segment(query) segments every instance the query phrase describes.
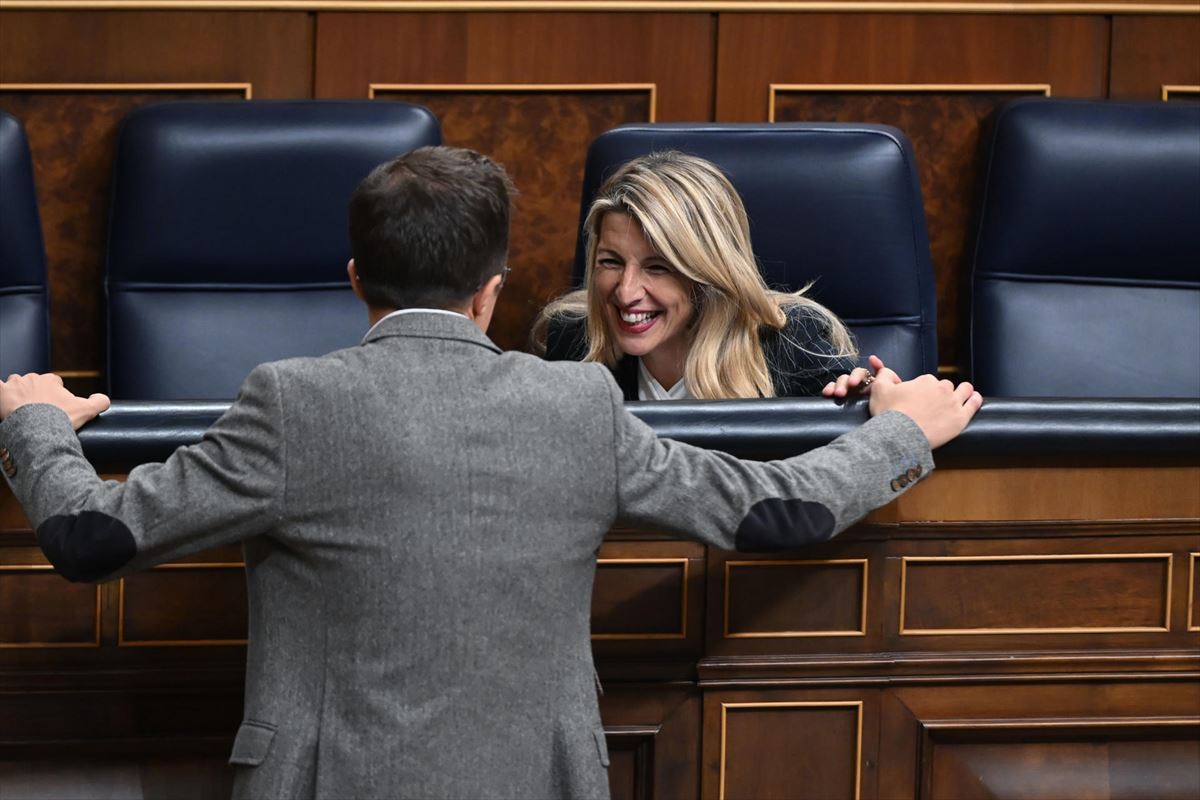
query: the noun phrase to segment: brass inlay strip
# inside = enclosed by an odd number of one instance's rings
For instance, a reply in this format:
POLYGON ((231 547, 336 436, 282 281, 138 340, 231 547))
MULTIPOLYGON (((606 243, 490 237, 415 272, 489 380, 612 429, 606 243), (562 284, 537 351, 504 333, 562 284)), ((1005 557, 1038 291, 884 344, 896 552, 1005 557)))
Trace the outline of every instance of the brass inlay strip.
POLYGON ((769 87, 768 110, 768 122, 775 122, 776 98, 780 92, 811 93, 968 93, 974 92, 987 93, 1040 93, 1047 97, 1051 97, 1051 84, 781 84, 771 83, 769 87))
MULTIPOLYGON (((248 82, 236 82, 234 83, 0 83, 0 91, 43 92, 128 92, 151 91, 241 91, 246 99, 252 99, 252 84, 248 82)), ((56 9, 59 4, 51 4, 56 9)))
POLYGON ((368 99, 376 99, 379 92, 416 92, 461 93, 477 92, 510 93, 526 92, 530 93, 573 92, 646 92, 649 96, 649 111, 647 123, 656 122, 657 83, 598 83, 576 84, 485 84, 474 83, 454 84, 404 84, 370 83, 368 87, 368 99))
POLYGON ((724 592, 723 636, 728 639, 747 638, 800 638, 823 637, 854 637, 866 635, 866 627, 868 596, 868 559, 856 559, 802 560, 775 560, 725 561, 724 592), (731 567, 756 566, 782 566, 827 565, 833 564, 852 564, 861 565, 862 582, 860 624, 859 630, 796 630, 731 633, 729 623, 730 613, 730 579, 731 567))
POLYGON ((721 703, 721 712, 719 783, 719 800, 724 800, 725 794, 727 734, 727 718, 729 709, 798 707, 837 707, 854 708, 856 713, 856 727, 855 786, 854 799, 859 800, 861 793, 861 775, 863 728, 863 701, 784 701, 774 702, 721 703))
MULTIPOLYGON (((215 639, 211 640, 197 639, 175 640, 126 640, 125 635, 125 578, 119 580, 118 597, 118 647, 184 646, 208 646, 241 645, 247 644, 247 639, 215 639)), ((226 569, 244 569, 244 562, 174 562, 155 566, 151 571, 164 570, 226 569)))
MULTIPOLYGON (((74 648, 99 648, 101 641, 101 586, 96 584, 94 595, 94 639, 89 642, 0 642, 0 649, 51 649, 74 648)), ((9 572, 37 572, 54 571, 53 566, 48 564, 0 564, 0 573, 9 572)))
POLYGON ((1189 562, 1188 590, 1187 607, 1187 624, 1186 629, 1189 631, 1200 631, 1200 620, 1195 619, 1194 613, 1196 574, 1198 560, 1200 553, 1191 552, 1189 562))
POLYGON ((1161 85, 1161 99, 1165 101, 1169 100, 1172 93, 1176 94, 1195 95, 1200 96, 1200 85, 1161 85))
POLYGON ((1096 554, 999 555, 993 556, 959 556, 901 557, 901 566, 899 617, 899 635, 965 635, 1115 633, 1169 632, 1170 628, 1172 573, 1173 557, 1171 553, 1104 553, 1096 554), (905 627, 908 563, 931 562, 978 562, 1039 561, 1134 560, 1138 559, 1165 559, 1167 578, 1165 588, 1163 625, 1159 627, 1111 627, 1015 628, 909 629, 905 627))
POLYGON ((596 560, 597 566, 606 565, 682 565, 680 606, 681 628, 678 633, 649 633, 591 634, 591 640, 677 640, 686 638, 688 625, 688 594, 689 558, 605 558, 596 560))
POLYGON ((1200 8, 1191 4, 1153 3, 953 2, 894 2, 838 0, 807 2, 800 0, 657 0, 465 0, 255 0, 0 0, 0 9, 73 10, 238 10, 380 12, 394 11, 417 12, 524 12, 532 11, 706 12, 883 13, 981 14, 1095 14, 1192 15, 1200 13, 1200 8))

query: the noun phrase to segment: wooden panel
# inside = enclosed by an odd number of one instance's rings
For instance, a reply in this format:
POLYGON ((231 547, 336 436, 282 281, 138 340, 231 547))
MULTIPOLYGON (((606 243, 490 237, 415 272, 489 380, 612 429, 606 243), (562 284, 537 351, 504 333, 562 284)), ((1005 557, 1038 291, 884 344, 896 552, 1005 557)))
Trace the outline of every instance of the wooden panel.
POLYGON ((182 88, 136 84, 102 84, 65 89, 43 84, 0 84, 0 108, 16 116, 26 128, 34 163, 36 189, 46 247, 50 291, 52 368, 58 371, 99 373, 104 367, 105 319, 103 279, 113 160, 118 129, 126 114, 148 103, 185 99, 244 99, 250 85, 199 85, 182 88))
POLYGON ((147 91, 136 86, 173 84, 250 85, 255 98, 299 98, 311 95, 314 38, 312 17, 303 13, 161 12, 32 12, 0 11, 0 84, 122 84, 111 90, 0 92, 0 108, 14 114, 29 128, 44 232, 46 237, 51 294, 52 364, 54 370, 85 373, 71 387, 83 392, 100 388, 104 337, 102 270, 114 133, 123 115, 142 104, 179 98, 243 97, 244 91, 147 91))
POLYGON ((688 559, 601 559, 598 563, 592 602, 592 639, 684 639, 688 629, 687 585, 688 581, 688 559))
POLYGON ((426 90, 376 91, 376 96, 424 102, 441 118, 446 143, 475 148, 505 164, 521 193, 516 203, 510 257, 513 270, 489 335, 505 349, 525 349, 532 320, 544 303, 568 288, 577 232, 583 166, 587 144, 599 133, 622 122, 711 119, 715 17, 702 14, 391 14, 318 14, 316 94, 320 97, 366 97, 371 84, 425 85, 426 90), (627 83, 654 87, 653 109, 650 91, 606 88, 627 83), (480 92, 467 87, 496 83, 510 88, 497 92, 480 92), (536 88, 548 85, 578 87, 549 93, 536 88))
POLYGON ((171 563, 124 579, 120 583, 120 621, 119 644, 123 646, 214 645, 244 644, 247 636, 247 600, 245 571, 241 564, 204 563, 171 563))
POLYGON ((41 557, 36 562, 25 565, 0 564, 0 649, 28 648, 33 649, 71 647, 98 647, 100 643, 100 587, 84 584, 70 583, 52 571, 41 557))
POLYGON ((1169 628, 1171 555, 1167 554, 1132 554, 1107 556, 1088 555, 903 558, 902 565, 900 608, 900 634, 905 635, 962 633, 1063 632, 1109 631, 1114 632, 1165 631, 1169 628))
POLYGON ((1189 553, 1187 584, 1188 588, 1187 609, 1187 630, 1192 631, 1200 630, 1200 570, 1198 566, 1200 562, 1200 553, 1189 553))
POLYGON ((1081 467, 1073 469, 979 467, 970 469, 938 470, 891 504, 869 515, 871 522, 963 521, 1200 519, 1200 467, 1123 468, 1117 467, 1081 467))
POLYGON ((926 761, 928 790, 921 795, 936 800, 991 800, 998 797, 1025 800, 1057 800, 1068 797, 1119 800, 1153 797, 1160 800, 1183 800, 1200 796, 1200 729, 1143 725, 1134 722, 1114 726, 1056 729, 1054 739, 1045 740, 1046 734, 1038 728, 1015 726, 1002 734, 1017 741, 973 741, 968 733, 966 741, 941 730, 934 738, 926 761))
POLYGON ((751 798, 758 800, 792 800, 860 797, 861 793, 861 769, 863 745, 863 705, 861 701, 814 700, 804 701, 720 702, 718 797, 724 800, 751 798))
POLYGON ((771 84, 878 86, 900 84, 961 86, 964 91, 906 94, 896 92, 823 94, 787 92, 779 94, 775 118, 781 120, 878 122, 897 125, 913 139, 921 175, 937 284, 939 362, 954 367, 966 351, 960 346, 966 323, 963 270, 963 244, 973 203, 975 162, 980 118, 1012 93, 994 87, 1013 85, 1051 85, 1053 95, 1102 97, 1105 93, 1108 23, 1103 17, 952 15, 810 15, 724 14, 720 16, 716 116, 719 121, 755 121, 769 118, 771 84))
POLYGON ((1112 56, 1109 95, 1114 98, 1149 100, 1161 99, 1163 85, 1200 85, 1200 56, 1198 50, 1200 39, 1200 17, 1166 17, 1120 16, 1113 19, 1112 34, 1112 56))
POLYGON ((612 800, 649 800, 653 798, 696 798, 699 793, 697 764, 700 758, 700 699, 694 687, 677 685, 634 688, 617 688, 619 684, 609 687, 599 700, 610 756, 609 782, 612 800))
POLYGON ((958 359, 954 334, 948 326, 957 318, 965 319, 969 299, 959 295, 969 289, 969 282, 957 280, 964 263, 971 217, 977 191, 977 164, 982 125, 994 109, 1005 101, 1022 96, 1044 96, 1049 90, 1049 85, 1021 87, 985 84, 933 87, 918 84, 911 88, 873 87, 869 85, 822 91, 782 84, 771 91, 775 121, 827 120, 845 122, 867 121, 895 126, 908 135, 915 155, 923 197, 936 285, 936 300, 939 317, 950 319, 939 323, 939 360, 944 367, 956 366, 958 359))
POLYGON ((571 260, 574 250, 584 162, 588 143, 605 130, 627 122, 649 121, 653 115, 651 87, 640 89, 609 88, 600 84, 548 91, 521 90, 481 92, 471 90, 436 92, 376 90, 375 97, 399 99, 428 106, 441 121, 445 144, 468 147, 487 154, 506 166, 520 193, 514 208, 509 256, 511 272, 488 334, 503 349, 525 349, 535 316, 544 304, 568 287, 571 260))
POLYGON ((819 561, 725 561, 724 637, 729 638, 781 638, 815 636, 865 636, 867 604, 867 559, 819 561))

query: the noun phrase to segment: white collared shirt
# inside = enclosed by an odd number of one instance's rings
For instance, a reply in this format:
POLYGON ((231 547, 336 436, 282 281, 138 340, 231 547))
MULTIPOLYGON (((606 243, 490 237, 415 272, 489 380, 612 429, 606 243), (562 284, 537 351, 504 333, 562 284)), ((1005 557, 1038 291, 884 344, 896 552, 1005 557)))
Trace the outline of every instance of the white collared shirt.
POLYGON ((685 380, 681 378, 677 383, 668 390, 663 388, 648 370, 639 358, 638 363, 638 399, 642 401, 679 400, 692 399, 685 380))
POLYGON ((367 339, 376 328, 387 319, 401 315, 419 313, 444 314, 457 316, 468 319, 465 315, 455 311, 445 309, 427 308, 407 308, 393 311, 389 313, 376 322, 365 334, 361 343, 366 343, 367 339))

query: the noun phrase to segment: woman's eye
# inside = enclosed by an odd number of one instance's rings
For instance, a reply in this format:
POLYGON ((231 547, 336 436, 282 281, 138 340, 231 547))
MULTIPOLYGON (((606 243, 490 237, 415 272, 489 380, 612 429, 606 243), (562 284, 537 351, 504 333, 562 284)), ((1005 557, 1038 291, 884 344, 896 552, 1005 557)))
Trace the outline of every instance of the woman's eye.
POLYGON ((667 266, 659 264, 651 264, 645 266, 644 269, 647 273, 655 275, 662 275, 669 274, 672 270, 667 266))
POLYGON ((609 269, 617 269, 622 268, 622 264, 618 260, 610 258, 602 258, 597 261, 598 266, 609 269))

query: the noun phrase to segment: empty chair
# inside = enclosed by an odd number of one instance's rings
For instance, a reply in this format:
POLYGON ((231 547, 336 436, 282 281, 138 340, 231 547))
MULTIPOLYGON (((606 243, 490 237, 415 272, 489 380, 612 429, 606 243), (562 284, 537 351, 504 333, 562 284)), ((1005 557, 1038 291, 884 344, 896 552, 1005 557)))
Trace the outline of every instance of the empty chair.
POLYGON ((986 166, 970 267, 972 277, 971 372, 983 393, 1006 396, 1109 397, 1200 397, 1200 106, 1190 104, 1142 103, 1037 99, 1016 101, 996 110, 986 148, 986 166))
POLYGON ((573 275, 576 285, 583 284, 585 254, 582 219, 603 180, 625 161, 651 152, 675 150, 705 158, 721 167, 741 194, 750 222, 753 247, 769 287, 794 291, 815 280, 809 295, 841 317, 857 338, 861 355, 876 353, 905 378, 937 370, 935 290, 921 194, 911 146, 900 131, 883 125, 847 124, 775 123, 771 124, 648 124, 624 126, 603 133, 589 147, 584 180, 580 230, 573 275))
POLYGON ((368 328, 364 306, 352 295, 345 271, 348 259, 347 204, 356 185, 376 165, 420 146, 440 144, 440 125, 426 108, 397 102, 169 102, 132 112, 122 127, 116 154, 106 276, 109 306, 108 376, 112 396, 127 399, 232 399, 245 375, 260 362, 294 356, 319 354, 356 344, 368 328))
POLYGON ((49 328, 45 254, 35 192, 31 154, 23 127, 17 119, 0 111, 0 380, 13 373, 44 372, 49 369, 49 328))

